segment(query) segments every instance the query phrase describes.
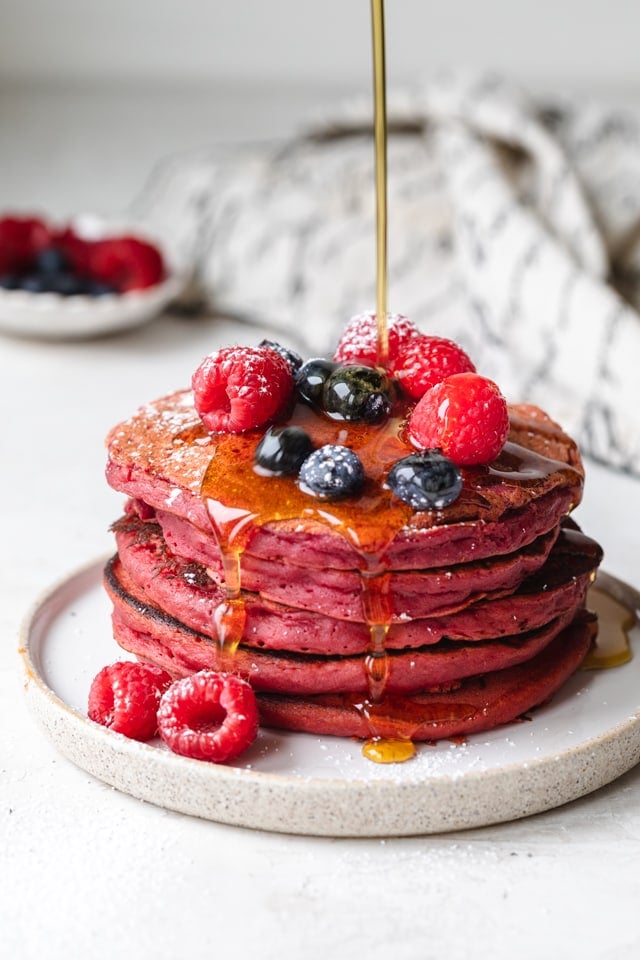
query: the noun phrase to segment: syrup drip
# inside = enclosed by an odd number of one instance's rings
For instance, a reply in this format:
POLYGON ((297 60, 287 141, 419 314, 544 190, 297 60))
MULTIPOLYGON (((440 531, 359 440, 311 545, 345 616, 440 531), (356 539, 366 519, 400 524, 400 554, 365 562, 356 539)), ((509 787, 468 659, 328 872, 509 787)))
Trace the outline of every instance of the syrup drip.
POLYGON ((386 638, 394 615, 392 602, 390 573, 385 571, 361 572, 363 615, 369 629, 370 638, 368 655, 365 659, 365 669, 367 677, 370 700, 374 703, 382 701, 388 677, 389 667, 386 645, 386 638))
POLYGON ((242 639, 246 622, 246 608, 241 592, 241 556, 252 533, 254 517, 246 511, 226 507, 218 501, 208 500, 207 506, 218 544, 222 561, 225 599, 216 607, 213 619, 219 646, 221 668, 232 673, 235 653, 242 639))
POLYGON ((605 669, 620 666, 630 661, 632 657, 629 632, 637 621, 635 613, 609 593, 597 587, 591 587, 588 596, 589 606, 597 613, 600 627, 596 643, 583 662, 582 669, 605 669))
POLYGON ((415 752, 413 740, 419 728, 431 723, 435 727, 440 723, 448 721, 464 721, 477 716, 478 709, 473 703, 439 701, 435 695, 416 696, 414 700, 400 699, 388 694, 379 704, 353 696, 351 700, 352 705, 366 720, 373 735, 364 743, 362 751, 365 756, 378 762, 399 762, 410 758, 415 752))

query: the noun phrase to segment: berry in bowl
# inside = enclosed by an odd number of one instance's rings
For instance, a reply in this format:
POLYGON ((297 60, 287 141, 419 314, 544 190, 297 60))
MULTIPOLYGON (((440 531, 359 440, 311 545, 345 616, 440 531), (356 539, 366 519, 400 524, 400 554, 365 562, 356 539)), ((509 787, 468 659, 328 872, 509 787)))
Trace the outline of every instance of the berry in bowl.
POLYGON ((158 242, 127 226, 111 226, 96 218, 84 217, 60 226, 32 216, 8 215, 0 218, 0 330, 20 336, 56 339, 93 337, 141 325, 159 313, 180 293, 182 282, 158 242))

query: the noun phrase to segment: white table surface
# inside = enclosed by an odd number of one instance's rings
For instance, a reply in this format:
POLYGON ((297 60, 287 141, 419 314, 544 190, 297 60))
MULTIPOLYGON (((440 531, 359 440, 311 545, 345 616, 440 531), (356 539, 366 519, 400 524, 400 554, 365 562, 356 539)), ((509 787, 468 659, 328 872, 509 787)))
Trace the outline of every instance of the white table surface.
MULTIPOLYGON (((256 334, 223 321, 165 318, 134 333, 96 342, 52 344, 0 338, 2 556, 0 563, 0 717, 0 952, 15 958, 192 958, 398 958, 530 960, 547 957, 583 960, 635 960, 640 954, 640 766, 594 794, 565 807, 517 822, 467 832, 422 838, 375 840, 326 840, 267 834, 200 821, 141 803, 98 782, 57 755, 26 709, 17 650, 19 625, 32 602, 53 583, 112 547, 108 526, 118 514, 122 500, 105 485, 103 437, 110 426, 145 401, 188 383, 193 368, 206 352, 229 341, 255 341, 256 334)), ((605 570, 640 586, 640 483, 590 464, 586 494, 576 518, 606 547, 605 570)), ((85 209, 91 192, 88 175, 60 180, 65 152, 43 151, 39 165, 32 158, 9 172, 0 189, 3 208, 16 196, 23 206, 31 183, 39 202, 70 213, 76 200, 85 209), (41 181, 46 155, 56 164, 57 183, 41 181)), ((59 132, 41 102, 27 99, 0 114, 0 162, 19 158, 37 129, 46 146, 59 132)), ((127 177, 106 182, 100 196, 126 203, 127 177)), ((86 106, 65 115, 65 133, 94 116, 86 106)), ((140 140, 135 162, 140 168, 162 141, 140 140)), ((81 169, 77 153, 70 151, 70 166, 81 169)))

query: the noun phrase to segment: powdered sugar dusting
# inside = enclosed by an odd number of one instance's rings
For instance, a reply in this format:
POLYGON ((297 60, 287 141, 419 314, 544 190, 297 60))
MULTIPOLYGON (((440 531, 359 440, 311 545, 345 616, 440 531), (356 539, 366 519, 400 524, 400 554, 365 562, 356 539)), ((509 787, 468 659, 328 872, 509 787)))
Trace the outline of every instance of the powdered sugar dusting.
POLYGON ((192 391, 184 390, 145 404, 135 415, 112 431, 108 439, 109 456, 112 462, 130 464, 146 473, 164 478, 173 485, 165 505, 172 506, 183 489, 198 495, 204 473, 215 448, 215 439, 204 427, 194 407, 192 391))
POLYGON ((274 730, 261 729, 257 743, 233 765, 243 768, 254 768, 266 773, 281 771, 284 765, 287 775, 300 779, 338 779, 348 781, 381 781, 402 784, 434 777, 458 778, 474 770, 480 771, 486 767, 476 743, 444 741, 432 744, 417 744, 415 756, 409 762, 397 764, 374 764, 362 755, 360 742, 344 738, 322 737, 287 732, 286 737, 274 730))

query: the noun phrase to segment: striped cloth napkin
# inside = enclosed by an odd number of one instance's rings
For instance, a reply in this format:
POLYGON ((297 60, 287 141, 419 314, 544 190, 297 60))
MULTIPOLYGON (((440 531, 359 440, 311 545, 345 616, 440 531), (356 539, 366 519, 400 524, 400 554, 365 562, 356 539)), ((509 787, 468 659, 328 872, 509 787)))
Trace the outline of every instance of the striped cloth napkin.
MULTIPOLYGON (((584 452, 615 467, 640 474, 640 114, 570 99, 538 103, 501 77, 452 73, 439 75, 423 89, 389 96, 389 310, 409 315, 424 331, 456 339, 470 354, 479 372, 496 380, 510 402, 530 401, 543 407, 581 442, 584 452)), ((206 311, 229 315, 279 331, 283 342, 314 355, 330 353, 350 316, 375 307, 375 206, 370 102, 351 103, 313 130, 285 143, 212 150, 171 158, 160 165, 134 203, 132 213, 173 247, 176 258, 191 270, 198 301, 206 311)))

